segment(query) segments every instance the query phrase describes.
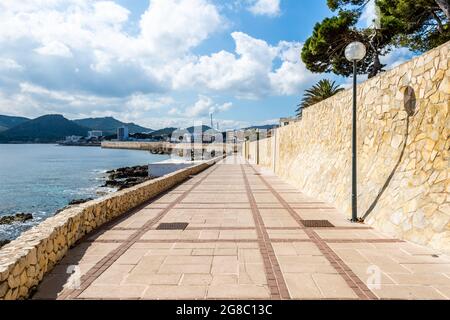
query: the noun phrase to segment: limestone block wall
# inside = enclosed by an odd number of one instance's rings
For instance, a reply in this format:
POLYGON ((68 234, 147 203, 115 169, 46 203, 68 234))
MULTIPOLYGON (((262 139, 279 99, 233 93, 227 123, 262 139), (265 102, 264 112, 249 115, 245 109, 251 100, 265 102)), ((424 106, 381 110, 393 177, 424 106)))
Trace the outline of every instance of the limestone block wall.
MULTIPOLYGON (((450 122, 450 55, 449 42, 410 61, 365 82, 358 86, 358 209, 360 217, 365 217, 367 223, 386 233, 421 244, 425 244, 442 251, 450 252, 450 142, 449 138, 450 122)), ((275 172, 310 195, 333 204, 350 217, 351 205, 351 119, 352 90, 347 90, 305 110, 301 122, 277 129, 277 152, 275 158, 275 172)), ((261 165, 268 165, 262 160, 261 165)))
POLYGON ((101 148, 120 149, 142 150, 163 149, 171 149, 171 147, 170 143, 162 142, 149 142, 129 141, 103 141, 101 145, 103 147, 101 148))
POLYGON ((114 193, 106 197, 88 202, 65 210, 41 223, 23 234, 17 239, 0 249, 0 299, 19 299, 26 298, 33 289, 43 279, 44 275, 52 270, 53 266, 63 258, 70 247, 85 235, 109 221, 144 203, 164 191, 185 180, 191 175, 196 174, 204 170, 214 163, 213 159, 211 162, 199 164, 167 175, 119 192, 114 193))
POLYGON ((272 168, 273 170, 273 138, 271 137, 266 139, 259 141, 259 164, 268 168, 272 168))

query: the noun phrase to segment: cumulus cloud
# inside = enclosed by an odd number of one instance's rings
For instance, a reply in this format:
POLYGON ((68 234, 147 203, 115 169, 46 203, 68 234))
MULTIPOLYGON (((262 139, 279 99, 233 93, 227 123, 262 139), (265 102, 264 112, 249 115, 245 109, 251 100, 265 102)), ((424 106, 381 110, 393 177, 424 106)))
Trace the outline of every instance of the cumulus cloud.
POLYGON ((280 0, 254 0, 256 1, 252 1, 252 3, 250 7, 249 6, 249 11, 256 15, 264 15, 272 17, 280 15, 281 11, 280 6, 280 0))
POLYGON ((204 117, 209 117, 210 114, 218 114, 227 111, 231 109, 233 105, 231 102, 220 104, 214 102, 212 98, 203 95, 199 95, 197 101, 193 104, 183 109, 174 107, 169 110, 168 113, 170 115, 174 115, 182 117, 193 118, 198 119, 204 117))
POLYGON ((368 27, 379 26, 379 10, 375 3, 375 0, 369 0, 365 6, 361 15, 359 23, 360 22, 363 26, 364 27, 368 27))
POLYGON ((174 88, 196 87, 200 86, 216 91, 228 91, 240 98, 254 99, 269 95, 285 95, 296 94, 305 84, 317 77, 307 70, 300 58, 301 43, 295 43, 282 41, 275 47, 262 40, 254 38, 242 32, 233 32, 232 36, 236 45, 235 53, 223 51, 207 56, 201 56, 180 68, 174 78, 174 88), (281 61, 281 66, 274 70, 273 65, 276 60, 281 61))
POLYGON ((209 37, 209 35, 218 29, 223 21, 223 19, 214 5, 205 0, 152 0, 148 9, 142 17, 140 22, 141 32, 140 40, 147 45, 150 51, 164 56, 166 60, 173 57, 177 57, 184 54, 190 49, 196 46, 209 37))
MULTIPOLYGON (((138 65, 142 73, 154 80, 159 74, 158 67, 172 60, 184 57, 190 49, 198 45, 221 27, 223 19, 216 7, 207 0, 152 0, 139 21, 139 34, 132 36, 123 30, 129 18, 129 10, 111 1, 67 0, 68 1, 53 0, 49 1, 37 0, 13 1, 8 0, 0 2, 0 43, 4 49, 13 48, 20 42, 27 52, 48 56, 72 58, 80 71, 86 66, 96 73, 108 73, 124 64, 138 65)), ((28 55, 22 58, 30 63, 40 64, 40 60, 28 55)), ((51 70, 41 70, 40 78, 52 78, 51 70)), ((148 86, 148 91, 152 90, 153 86, 148 86)), ((62 67, 67 62, 60 62, 62 67)), ((162 78, 158 82, 165 82, 162 78)), ((37 64, 36 69, 41 69, 37 64)))
POLYGON ((72 57, 72 54, 70 49, 65 45, 64 44, 57 41, 51 41, 38 48, 34 50, 41 55, 50 55, 64 57, 68 58, 72 57))
POLYGON ((0 57, 0 70, 22 70, 23 68, 24 67, 19 64, 13 59, 8 58, 4 58, 0 57))
POLYGON ((391 69, 411 59, 414 55, 412 51, 407 48, 398 48, 392 47, 390 52, 386 55, 381 57, 380 58, 381 63, 386 64, 386 69, 391 69))

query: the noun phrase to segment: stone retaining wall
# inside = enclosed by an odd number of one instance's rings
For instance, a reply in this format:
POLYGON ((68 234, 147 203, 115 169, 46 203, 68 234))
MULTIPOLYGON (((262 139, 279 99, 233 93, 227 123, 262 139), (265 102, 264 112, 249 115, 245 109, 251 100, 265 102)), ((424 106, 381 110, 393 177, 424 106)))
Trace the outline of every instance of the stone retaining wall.
POLYGON ((109 221, 144 203, 150 199, 165 191, 214 164, 217 159, 184 169, 119 192, 114 193, 106 197, 95 200, 67 209, 48 219, 23 234, 17 239, 0 249, 0 299, 25 299, 33 289, 43 278, 65 255, 68 250, 82 237, 109 221))
MULTIPOLYGON (((440 47, 365 82, 358 87, 358 216, 365 217, 367 223, 386 233, 443 251, 450 252, 450 101, 450 41, 440 47)), ((351 216, 351 122, 352 90, 347 90, 305 110, 301 121, 278 129, 275 136, 265 141, 260 141, 259 164, 275 169, 276 174, 290 182, 307 194, 333 204, 343 212, 351 216), (272 157, 266 146, 275 143, 276 155, 272 157)), ((254 162, 257 142, 252 142, 249 147, 250 159, 254 162)))
POLYGON ((167 150, 170 152, 172 149, 172 144, 165 142, 149 142, 129 141, 105 141, 101 143, 102 148, 115 149, 119 149, 142 150, 148 151, 152 150, 167 150))

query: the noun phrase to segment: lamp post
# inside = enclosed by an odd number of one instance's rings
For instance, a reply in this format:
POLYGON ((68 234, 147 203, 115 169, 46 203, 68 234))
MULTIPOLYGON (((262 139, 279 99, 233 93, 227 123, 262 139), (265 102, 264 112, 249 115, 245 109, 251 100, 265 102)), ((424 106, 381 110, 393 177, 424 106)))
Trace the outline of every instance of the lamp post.
POLYGON ((365 57, 366 53, 366 47, 360 42, 352 42, 346 47, 345 51, 345 55, 346 59, 353 63, 353 98, 352 121, 352 218, 352 222, 358 222, 357 207, 357 62, 361 60, 365 57))

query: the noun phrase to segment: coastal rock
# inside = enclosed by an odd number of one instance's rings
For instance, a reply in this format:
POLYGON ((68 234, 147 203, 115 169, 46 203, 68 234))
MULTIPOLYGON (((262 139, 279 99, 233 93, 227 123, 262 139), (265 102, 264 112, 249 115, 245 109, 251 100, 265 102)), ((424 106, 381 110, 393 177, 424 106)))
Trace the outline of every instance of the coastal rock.
POLYGON ((23 223, 24 222, 33 219, 33 215, 29 213, 16 213, 18 214, 0 217, 0 225, 5 224, 11 224, 17 222, 23 223))
POLYGON ((5 239, 4 240, 0 240, 0 248, 11 242, 11 240, 5 239))
POLYGON ((125 167, 110 171, 107 172, 109 176, 110 179, 125 179, 131 177, 148 177, 148 167, 149 166, 145 165, 143 166, 125 167))
POLYGON ((93 198, 87 198, 85 199, 75 199, 69 202, 68 206, 82 204, 87 202, 93 200, 93 198))
POLYGON ((82 204, 95 199, 91 198, 87 198, 85 199, 75 199, 70 201, 67 206, 65 206, 55 211, 54 215, 56 215, 65 210, 71 207, 72 206, 82 204))
POLYGON ((107 171, 108 177, 103 187, 117 188, 120 191, 134 186, 140 184, 144 182, 152 179, 153 177, 149 176, 148 169, 148 165, 142 166, 126 167, 120 168, 115 170, 107 171))

